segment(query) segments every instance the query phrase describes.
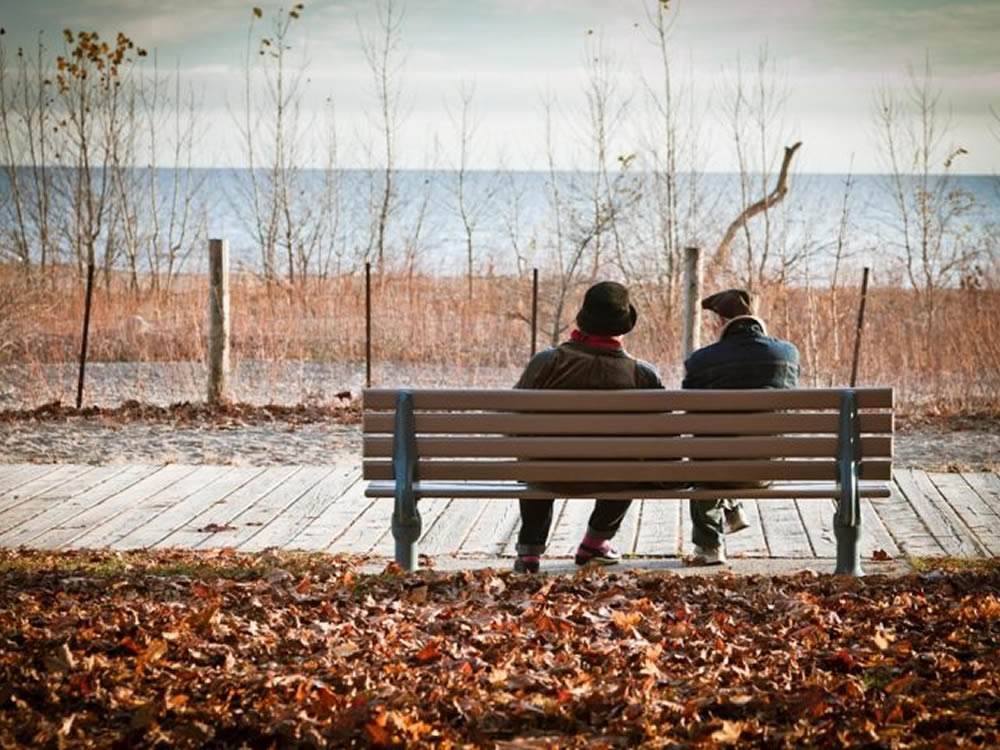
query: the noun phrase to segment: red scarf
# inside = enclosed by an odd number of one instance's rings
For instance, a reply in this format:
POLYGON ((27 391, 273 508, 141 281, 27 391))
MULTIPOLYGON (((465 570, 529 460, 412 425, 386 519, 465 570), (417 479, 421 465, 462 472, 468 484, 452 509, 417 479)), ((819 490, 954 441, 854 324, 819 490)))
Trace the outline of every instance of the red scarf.
POLYGON ((623 343, 619 337, 587 334, 575 328, 571 331, 570 338, 571 341, 593 348, 614 351, 618 351, 623 349, 623 343))

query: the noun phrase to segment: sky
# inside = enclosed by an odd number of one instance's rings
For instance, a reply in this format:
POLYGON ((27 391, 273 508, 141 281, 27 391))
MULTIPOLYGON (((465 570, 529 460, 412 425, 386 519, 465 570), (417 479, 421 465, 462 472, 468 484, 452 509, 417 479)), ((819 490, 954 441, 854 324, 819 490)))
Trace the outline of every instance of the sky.
MULTIPOLYGON (((873 115, 879 89, 904 98, 908 83, 930 65, 944 152, 965 148, 952 167, 962 173, 1000 174, 1000 120, 990 112, 1000 108, 1000 1, 982 0, 670 0, 668 39, 676 98, 691 105, 680 132, 691 164, 705 170, 726 171, 737 167, 730 121, 737 70, 749 95, 758 90, 758 61, 766 54, 764 86, 776 103, 766 122, 764 152, 779 160, 783 146, 802 140, 795 167, 800 172, 880 172, 887 166, 873 115)), ((640 153, 663 128, 650 113, 648 90, 661 90, 662 66, 647 15, 655 0, 394 0, 401 17, 395 52, 399 66, 391 81, 400 93, 400 119, 395 132, 396 166, 452 168, 458 164, 458 117, 463 87, 473 91, 469 106, 474 127, 467 165, 472 168, 544 169, 551 155, 559 168, 586 168, 594 165, 585 97, 595 56, 610 74, 612 111, 625 113, 611 127, 609 155, 640 153)), ((240 146, 238 119, 248 41, 255 52, 261 35, 268 35, 282 6, 258 0, 38 0, 6 4, 1 19, 6 49, 35 46, 40 32, 53 57, 62 51, 62 29, 93 30, 112 40, 120 30, 154 54, 160 70, 176 70, 198 100, 195 162, 207 166, 241 166, 247 160, 240 146), (250 27, 254 3, 264 12, 250 27)), ((329 102, 333 102, 339 166, 379 166, 384 162, 378 141, 377 99, 360 39, 378 35, 377 0, 305 0, 301 16, 289 31, 288 71, 300 73, 302 161, 322 163, 330 129, 329 102)), ((264 58, 254 56, 253 91, 258 103, 267 96, 258 65, 264 58)))

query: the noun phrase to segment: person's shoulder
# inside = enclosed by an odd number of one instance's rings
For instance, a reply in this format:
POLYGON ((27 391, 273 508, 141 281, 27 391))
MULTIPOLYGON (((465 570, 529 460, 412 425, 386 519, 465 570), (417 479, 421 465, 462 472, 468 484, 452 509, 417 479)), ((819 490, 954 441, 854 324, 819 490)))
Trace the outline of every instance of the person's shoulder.
POLYGON ((645 360, 636 357, 636 367, 639 374, 639 379, 644 388, 663 388, 664 384, 658 368, 653 364, 645 360))
POLYGON ((717 341, 694 350, 685 360, 684 364, 686 368, 697 365, 706 359, 711 358, 712 354, 718 350, 721 343, 717 341))
POLYGON ((513 387, 518 388, 530 388, 535 387, 538 381, 539 377, 555 359, 558 353, 558 347, 553 347, 538 352, 532 356, 526 365, 520 377, 513 387))
POLYGON ((798 360, 799 356, 799 352, 797 346, 791 341, 774 337, 771 337, 771 344, 774 349, 784 354, 785 358, 798 360))

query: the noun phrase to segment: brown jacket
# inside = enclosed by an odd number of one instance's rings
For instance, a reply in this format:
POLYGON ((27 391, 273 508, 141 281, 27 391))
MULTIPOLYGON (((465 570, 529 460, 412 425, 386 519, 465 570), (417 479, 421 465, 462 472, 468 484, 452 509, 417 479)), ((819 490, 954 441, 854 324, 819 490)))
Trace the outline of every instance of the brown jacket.
MULTIPOLYGON (((657 370, 647 362, 634 358, 623 350, 607 350, 594 348, 575 342, 566 342, 556 347, 540 352, 530 360, 515 387, 525 389, 639 389, 664 387, 657 370)), ((565 497, 586 497, 595 489, 594 485, 582 482, 553 483, 531 482, 532 485, 557 493, 565 497)), ((638 483, 602 483, 599 489, 608 490, 627 489, 638 486, 638 483)))
POLYGON ((539 352, 530 360, 520 378, 514 387, 528 389, 624 389, 664 388, 663 383, 656 369, 647 362, 634 358, 623 350, 607 350, 594 348, 575 342, 566 342, 556 347, 539 352))

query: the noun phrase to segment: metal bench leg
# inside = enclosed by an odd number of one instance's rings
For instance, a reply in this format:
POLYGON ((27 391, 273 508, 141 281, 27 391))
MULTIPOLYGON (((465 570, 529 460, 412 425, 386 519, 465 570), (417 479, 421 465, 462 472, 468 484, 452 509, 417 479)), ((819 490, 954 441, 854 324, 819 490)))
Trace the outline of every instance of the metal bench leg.
POLYGON ((838 479, 840 486, 840 496, 834 518, 834 532, 837 543, 837 559, 835 574, 863 576, 860 559, 861 517, 858 478, 858 468, 860 461, 860 439, 854 390, 848 390, 842 395, 839 432, 838 479))
POLYGON ((418 544, 422 531, 422 522, 413 488, 417 456, 412 395, 409 391, 400 391, 397 397, 394 428, 393 457, 392 461, 395 485, 395 501, 391 524, 391 529, 395 542, 395 560, 404 570, 412 572, 418 568, 418 544))

